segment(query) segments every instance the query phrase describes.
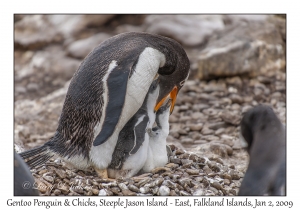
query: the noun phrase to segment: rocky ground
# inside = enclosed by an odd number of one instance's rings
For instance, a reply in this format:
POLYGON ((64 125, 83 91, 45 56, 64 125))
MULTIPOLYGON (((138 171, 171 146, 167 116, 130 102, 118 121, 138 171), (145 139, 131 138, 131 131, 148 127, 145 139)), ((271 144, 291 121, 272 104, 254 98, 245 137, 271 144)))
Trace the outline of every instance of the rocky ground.
POLYGON ((191 76, 178 95, 176 105, 170 119, 170 134, 167 139, 172 151, 169 163, 164 167, 156 169, 150 173, 123 180, 110 181, 98 178, 92 169, 86 172, 68 168, 60 159, 53 159, 48 164, 32 170, 40 192, 45 195, 236 195, 248 163, 248 157, 239 140, 239 123, 242 116, 249 108, 261 103, 271 106, 282 122, 286 124, 285 20, 285 16, 261 15, 78 15, 74 16, 62 15, 15 15, 15 140, 16 150, 28 149, 42 144, 54 134, 70 79, 84 57, 97 45, 112 35, 128 31, 143 31, 160 34, 174 38, 184 46, 191 63, 191 76))

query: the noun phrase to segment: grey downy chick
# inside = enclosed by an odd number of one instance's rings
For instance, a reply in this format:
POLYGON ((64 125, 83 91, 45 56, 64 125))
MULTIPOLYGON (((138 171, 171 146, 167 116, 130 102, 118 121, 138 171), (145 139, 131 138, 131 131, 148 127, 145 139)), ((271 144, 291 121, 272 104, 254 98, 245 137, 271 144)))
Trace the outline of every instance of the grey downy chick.
POLYGON ((116 178, 121 177, 126 178, 131 177, 137 174, 141 169, 145 163, 147 159, 147 152, 149 141, 149 134, 145 131, 152 127, 154 123, 155 119, 154 107, 159 94, 159 87, 158 82, 159 81, 155 80, 150 87, 147 95, 142 106, 136 113, 127 123, 120 132, 116 146, 112 156, 112 160, 108 168, 108 176, 111 178, 116 178))
POLYGON ((165 165, 168 161, 168 157, 166 145, 166 139, 169 133, 169 121, 170 109, 172 102, 172 100, 168 100, 168 102, 162 106, 160 108, 157 112, 156 115, 156 122, 157 126, 153 128, 149 128, 147 131, 150 137, 149 142, 147 159, 144 166, 143 167, 142 172, 149 172, 153 169, 157 167, 161 167, 165 165))

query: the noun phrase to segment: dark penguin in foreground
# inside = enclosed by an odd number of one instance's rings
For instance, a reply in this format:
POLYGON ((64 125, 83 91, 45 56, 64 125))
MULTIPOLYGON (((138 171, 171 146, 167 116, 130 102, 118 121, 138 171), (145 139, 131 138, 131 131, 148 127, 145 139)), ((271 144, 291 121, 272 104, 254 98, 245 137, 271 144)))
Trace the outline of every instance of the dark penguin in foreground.
POLYGON ((263 105, 259 105, 248 111, 244 116, 241 122, 241 133, 248 145, 248 152, 250 157, 250 161, 239 191, 239 195, 244 196, 253 195, 257 196, 264 195, 285 195, 286 177, 286 135, 284 127, 274 112, 270 107, 263 105))
POLYGON ((14 153, 14 196, 38 196, 39 194, 38 190, 34 188, 34 179, 28 167, 22 158, 15 152, 14 153))
POLYGON ((155 113, 154 109, 156 100, 159 94, 159 88, 157 80, 152 83, 149 89, 149 91, 142 106, 132 118, 128 122, 123 128, 120 133, 118 139, 112 158, 112 161, 108 168, 108 174, 110 178, 116 178, 120 177, 127 178, 131 177, 139 172, 144 165, 147 159, 147 153, 149 142, 149 135, 146 131, 149 129, 151 129, 155 121, 155 113))
POLYGON ((143 33, 130 32, 117 35, 105 41, 98 46, 85 58, 72 78, 65 100, 57 129, 53 137, 41 147, 21 153, 22 158, 28 159, 27 164, 33 167, 44 163, 54 155, 60 156, 67 162, 80 169, 85 169, 90 166, 94 167, 100 177, 107 177, 107 168, 112 159, 112 154, 118 139, 119 133, 132 116, 137 112, 142 105, 151 84, 157 78, 160 90, 155 107, 156 112, 169 94, 172 99, 171 113, 175 103, 177 94, 188 77, 190 64, 187 56, 180 44, 173 40, 162 36, 143 33))

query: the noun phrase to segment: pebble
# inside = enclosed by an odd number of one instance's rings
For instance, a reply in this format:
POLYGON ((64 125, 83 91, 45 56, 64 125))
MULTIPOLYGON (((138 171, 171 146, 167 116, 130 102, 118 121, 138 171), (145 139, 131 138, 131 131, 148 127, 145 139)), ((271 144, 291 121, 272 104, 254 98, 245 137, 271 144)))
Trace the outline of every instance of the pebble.
POLYGON ((151 189, 147 186, 143 187, 141 187, 140 190, 141 193, 145 194, 149 192, 150 190, 151 189))
POLYGON ((187 169, 186 172, 190 175, 198 175, 199 174, 199 170, 193 169, 187 169))
POLYGON ((194 140, 190 138, 184 138, 180 140, 182 144, 193 144, 194 140))
POLYGON ((244 101, 242 97, 237 94, 231 94, 229 97, 232 102, 233 103, 242 104, 244 101))
POLYGON ((185 191, 180 191, 180 195, 183 196, 190 196, 192 195, 187 192, 185 191))
POLYGON ((199 124, 193 124, 189 126, 192 131, 200 131, 202 129, 203 125, 202 123, 197 123, 199 124))
POLYGON ((218 136, 210 135, 206 135, 202 137, 204 139, 202 140, 211 141, 218 141, 220 138, 218 136))
POLYGON ((239 115, 234 114, 227 110, 226 110, 222 112, 220 116, 224 121, 229 123, 233 125, 239 125, 240 121, 240 117, 241 118, 239 115))
POLYGON ((218 182, 214 182, 210 185, 213 187, 217 189, 218 190, 219 190, 223 189, 222 185, 218 182))
POLYGON ((169 196, 170 194, 170 188, 166 186, 162 185, 159 189, 159 195, 164 196, 169 196))
POLYGON ((139 188, 134 185, 130 184, 129 186, 128 184, 128 189, 134 192, 138 193, 139 192, 139 188))
POLYGON ((100 191, 98 189, 92 188, 92 193, 95 195, 99 195, 100 191))
POLYGON ((136 196, 137 194, 137 193, 127 189, 123 190, 122 191, 123 195, 126 196, 136 196))
POLYGON ((214 130, 212 130, 206 127, 204 127, 201 131, 202 134, 205 135, 209 135, 214 133, 214 130))
POLYGON ((100 190, 98 195, 101 196, 107 196, 108 194, 106 189, 102 189, 100 190))
POLYGON ((53 193, 55 194, 53 195, 61 195, 61 191, 57 189, 55 189, 53 193))

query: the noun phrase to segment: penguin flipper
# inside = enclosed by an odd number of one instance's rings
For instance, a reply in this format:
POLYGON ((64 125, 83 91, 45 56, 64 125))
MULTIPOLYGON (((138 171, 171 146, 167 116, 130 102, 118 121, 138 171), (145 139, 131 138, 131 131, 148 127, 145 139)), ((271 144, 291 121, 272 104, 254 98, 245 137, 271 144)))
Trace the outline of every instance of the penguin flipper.
POLYGON ((134 144, 132 148, 129 153, 129 155, 132 155, 136 153, 145 140, 146 129, 148 125, 149 121, 149 117, 147 115, 143 115, 137 120, 139 121, 135 124, 134 131, 134 144))
POLYGON ((129 67, 126 71, 122 71, 121 67, 117 66, 111 71, 108 77, 106 83, 108 91, 107 96, 107 103, 105 112, 105 116, 101 131, 100 132, 95 139, 92 146, 97 146, 102 144, 106 142, 113 133, 117 124, 122 113, 123 107, 125 100, 129 75, 131 71, 129 67))

